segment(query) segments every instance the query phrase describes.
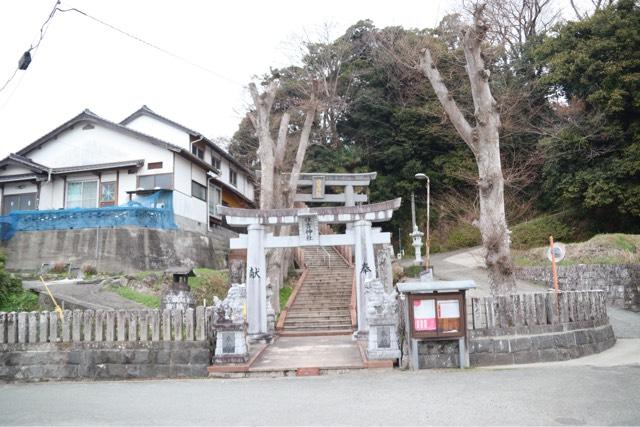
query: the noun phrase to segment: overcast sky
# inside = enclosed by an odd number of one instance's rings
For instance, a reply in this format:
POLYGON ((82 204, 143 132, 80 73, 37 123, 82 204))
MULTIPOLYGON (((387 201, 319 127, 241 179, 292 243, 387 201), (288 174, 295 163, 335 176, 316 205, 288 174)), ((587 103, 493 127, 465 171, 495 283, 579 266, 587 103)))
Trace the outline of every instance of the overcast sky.
MULTIPOLYGON (((361 19, 371 19, 377 27, 400 25, 409 28, 433 27, 443 15, 455 9, 457 2, 444 0, 388 0, 384 1, 326 0, 319 2, 285 0, 259 1, 237 0, 215 1, 62 0, 61 9, 76 8, 210 70, 206 71, 140 43, 75 12, 56 13, 39 48, 33 54, 33 61, 27 71, 19 71, 11 82, 0 94, 0 158, 18 150, 87 108, 109 120, 119 121, 144 104, 157 112, 211 137, 231 136, 247 109, 247 82, 275 67, 291 64, 294 57, 293 43, 303 37, 315 38, 325 24, 329 24, 335 37, 341 35, 346 28, 361 19)), ((3 8, 0 18, 0 87, 13 72, 22 53, 38 40, 40 27, 53 7, 55 0, 2 1, 3 8)))

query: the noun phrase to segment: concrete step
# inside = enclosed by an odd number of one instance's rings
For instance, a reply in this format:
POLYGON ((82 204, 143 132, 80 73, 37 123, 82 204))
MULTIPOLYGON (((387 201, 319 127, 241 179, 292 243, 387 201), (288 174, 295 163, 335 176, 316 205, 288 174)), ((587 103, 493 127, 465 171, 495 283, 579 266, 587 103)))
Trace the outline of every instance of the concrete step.
POLYGON ((350 322, 348 323, 331 324, 329 323, 309 323, 289 325, 285 325, 284 329, 288 331, 307 331, 330 330, 344 330, 352 328, 350 322))
POLYGON ((342 320, 344 319, 351 320, 351 314, 346 310, 333 313, 318 313, 312 312, 303 313, 305 312, 292 313, 288 313, 286 321, 299 319, 303 320, 308 319, 335 319, 342 320))

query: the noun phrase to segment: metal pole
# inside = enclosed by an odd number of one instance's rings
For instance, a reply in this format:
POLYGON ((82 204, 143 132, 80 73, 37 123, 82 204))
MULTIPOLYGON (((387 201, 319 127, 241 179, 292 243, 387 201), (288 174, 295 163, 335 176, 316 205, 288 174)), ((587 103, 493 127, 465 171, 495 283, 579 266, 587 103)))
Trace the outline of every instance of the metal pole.
POLYGON ((429 260, 430 254, 430 180, 427 175, 427 217, 426 236, 426 240, 425 267, 428 271, 430 267, 430 258, 429 260))
POLYGON ((402 240, 401 227, 399 227, 399 232, 398 230, 399 236, 399 252, 402 256, 402 240))

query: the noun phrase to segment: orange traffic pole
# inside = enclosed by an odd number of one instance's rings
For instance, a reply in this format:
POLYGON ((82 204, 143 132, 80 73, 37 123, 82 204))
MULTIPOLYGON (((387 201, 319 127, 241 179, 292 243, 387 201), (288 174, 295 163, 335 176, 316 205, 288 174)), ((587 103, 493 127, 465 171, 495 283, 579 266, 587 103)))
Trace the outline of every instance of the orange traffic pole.
POLYGON ((559 291, 558 282, 558 278, 556 264, 554 252, 554 245, 553 236, 549 237, 550 246, 550 250, 552 266, 553 284, 555 292, 558 293, 559 291))

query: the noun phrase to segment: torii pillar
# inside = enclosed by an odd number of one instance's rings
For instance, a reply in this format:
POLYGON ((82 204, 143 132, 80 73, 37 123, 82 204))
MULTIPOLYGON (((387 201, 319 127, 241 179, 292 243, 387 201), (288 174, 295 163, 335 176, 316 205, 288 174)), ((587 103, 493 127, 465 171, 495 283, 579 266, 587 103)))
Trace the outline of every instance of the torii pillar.
POLYGON ((265 248, 265 241, 266 233, 265 226, 260 224, 252 224, 247 226, 247 236, 248 244, 246 270, 247 290, 247 306, 253 308, 250 310, 246 310, 247 316, 248 328, 247 332, 252 340, 258 340, 267 335, 267 313, 266 300, 267 296, 266 292, 267 278, 265 248))

